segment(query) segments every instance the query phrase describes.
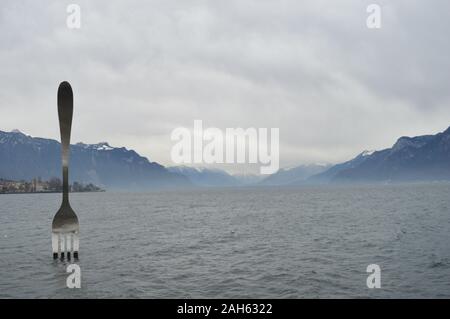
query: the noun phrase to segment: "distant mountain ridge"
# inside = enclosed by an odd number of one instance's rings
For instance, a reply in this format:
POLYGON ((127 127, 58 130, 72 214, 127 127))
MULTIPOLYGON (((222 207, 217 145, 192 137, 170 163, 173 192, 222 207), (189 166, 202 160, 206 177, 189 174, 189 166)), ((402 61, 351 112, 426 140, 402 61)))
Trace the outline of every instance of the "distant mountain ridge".
POLYGON ((238 186, 241 184, 240 181, 233 176, 222 170, 216 169, 192 167, 186 166, 172 166, 174 167, 168 167, 169 172, 180 174, 187 177, 193 185, 206 187, 233 186, 238 186))
POLYGON ((232 175, 225 171, 220 169, 215 168, 197 167, 191 167, 182 165, 184 166, 178 166, 168 167, 169 171, 183 175, 187 177, 192 184, 196 186, 207 187, 222 187, 243 186, 247 186, 254 185, 262 179, 263 177, 259 175, 247 174, 240 174, 232 175))
MULTIPOLYGON (((211 187, 216 186, 271 186, 296 185, 320 183, 433 181, 450 180, 450 127, 442 133, 412 137, 401 136, 392 147, 379 151, 364 151, 349 161, 335 165, 302 165, 288 169, 281 169, 276 173, 268 176, 246 175, 232 175, 220 169, 197 168, 185 166, 165 167, 123 147, 112 147, 106 142, 95 144, 79 143, 71 146, 70 180, 85 183, 91 183, 109 189, 144 190, 148 188, 155 188, 197 186, 211 187)), ((0 178, 15 180, 30 180, 36 177, 47 179, 61 176, 60 143, 56 140, 32 137, 15 130, 11 132, 0 131, 0 178)))
POLYGON ((389 182, 436 181, 450 180, 450 126, 448 129, 435 135, 427 135, 412 137, 401 136, 392 147, 384 150, 367 153, 363 152, 353 159, 347 162, 336 165, 324 172, 313 176, 308 179, 309 182, 389 182))
MULTIPOLYGON (((128 150, 124 147, 113 147, 105 142, 95 144, 89 144, 79 143, 71 146, 70 171, 70 180, 85 183, 92 183, 103 187, 115 189, 131 189, 135 190, 151 188, 186 186, 191 184, 185 176, 170 172, 163 166, 155 162, 151 162, 146 158, 141 156, 132 150, 128 150)), ((7 179, 20 180, 29 180, 38 176, 44 179, 61 176, 61 166, 60 143, 56 140, 32 137, 15 130, 11 132, 0 131, 0 177, 7 179)))
POLYGON ((353 159, 343 163, 337 164, 322 172, 308 177, 307 182, 328 182, 332 180, 332 178, 340 172, 355 167, 365 160, 367 156, 369 156, 375 152, 365 150, 359 154, 353 159))
POLYGON ((263 186, 270 186, 293 185, 298 185, 307 183, 307 179, 312 176, 320 173, 326 170, 332 166, 329 164, 310 164, 308 165, 302 165, 292 168, 287 168, 281 169, 277 172, 273 174, 268 176, 259 182, 258 185, 263 186))

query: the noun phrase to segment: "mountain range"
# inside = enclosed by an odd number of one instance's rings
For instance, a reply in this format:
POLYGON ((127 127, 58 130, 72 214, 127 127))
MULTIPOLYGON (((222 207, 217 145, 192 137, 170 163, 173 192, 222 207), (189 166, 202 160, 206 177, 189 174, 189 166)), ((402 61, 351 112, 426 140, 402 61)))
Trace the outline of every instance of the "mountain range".
POLYGON ((260 175, 248 174, 238 174, 232 175, 225 171, 220 169, 213 168, 199 167, 177 166, 167 168, 170 172, 177 173, 185 176, 189 179, 192 184, 196 186, 207 187, 221 187, 244 186, 255 185, 265 177, 260 175))
POLYGON ((303 184, 308 183, 308 179, 312 176, 324 172, 332 166, 329 164, 310 164, 308 165, 301 165, 296 167, 290 168, 283 168, 279 170, 275 173, 265 178, 258 183, 258 185, 263 186, 270 186, 293 185, 299 185, 303 184))
MULTIPOLYGON (((251 185, 256 186, 271 186, 296 185, 324 183, 379 182, 397 182, 450 180, 450 127, 440 134, 411 137, 400 137, 392 147, 378 151, 364 151, 351 160, 334 165, 324 164, 301 165, 290 169, 280 169, 277 173, 267 176, 249 175, 232 175, 220 169, 202 168, 183 166, 165 167, 123 147, 112 147, 106 142, 95 144, 87 144, 79 143, 71 146, 71 155, 70 176, 71 180, 83 183, 92 183, 108 189, 144 190, 150 188, 181 187, 197 186, 206 187, 227 187, 251 185)), ((60 143, 55 140, 28 136, 18 131, 6 132, 0 131, 0 178, 15 180, 30 180, 36 177, 46 179, 61 176, 60 143)))
MULTIPOLYGON (((70 180, 85 183, 91 183, 109 189, 125 189, 129 190, 153 188, 176 187, 184 187, 192 184, 185 176, 171 172, 161 165, 141 156, 134 151, 121 147, 111 147, 107 142, 95 144, 87 144, 79 143, 71 146, 70 171, 70 180)), ((0 131, 0 177, 13 180, 30 180, 36 177, 40 177, 44 180, 61 176, 61 166, 60 143, 56 140, 32 137, 15 130, 11 132, 0 131)))
POLYGON ((205 187, 221 187, 238 186, 242 183, 235 177, 229 174, 225 171, 218 169, 212 169, 201 167, 175 166, 173 167, 167 167, 170 172, 179 174, 187 177, 191 181, 193 185, 205 187))
POLYGON ((323 172, 313 176, 308 179, 309 182, 330 182, 334 183, 351 182, 400 182, 423 181, 435 181, 450 180, 450 126, 448 129, 435 135, 427 135, 412 137, 400 137, 392 147, 383 150, 370 152, 365 151, 353 159, 344 163, 338 164, 323 172))

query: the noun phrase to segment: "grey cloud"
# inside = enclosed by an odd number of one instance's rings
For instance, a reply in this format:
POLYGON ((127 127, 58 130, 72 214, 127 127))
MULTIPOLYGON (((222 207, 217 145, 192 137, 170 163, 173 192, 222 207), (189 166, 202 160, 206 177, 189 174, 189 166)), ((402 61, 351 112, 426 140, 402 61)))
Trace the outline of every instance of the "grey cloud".
POLYGON ((88 142, 109 141, 114 145, 125 145, 163 164, 170 164, 170 131, 178 126, 192 127, 194 119, 202 119, 208 127, 280 127, 281 165, 345 160, 366 148, 388 147, 397 136, 436 132, 450 125, 449 90, 445 87, 450 81, 449 42, 448 38, 450 3, 439 0, 432 3, 417 0, 379 1, 304 1, 235 0, 227 1, 76 1, 82 7, 82 29, 69 31, 65 25, 67 1, 2 1, 0 5, 0 68, 2 72, 0 79, 0 129, 18 128, 32 135, 58 137, 55 98, 58 82, 68 79, 74 86, 76 107, 73 140, 88 142), (374 2, 382 6, 382 29, 369 31, 365 25, 367 5, 374 2))

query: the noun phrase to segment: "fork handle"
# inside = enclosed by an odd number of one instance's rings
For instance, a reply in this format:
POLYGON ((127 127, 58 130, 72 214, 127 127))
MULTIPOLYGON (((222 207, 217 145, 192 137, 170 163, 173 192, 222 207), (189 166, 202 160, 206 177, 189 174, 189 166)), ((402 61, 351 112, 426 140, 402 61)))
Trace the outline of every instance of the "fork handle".
POLYGON ((62 162, 63 184, 63 203, 68 203, 69 197, 69 175, 68 177, 69 169, 70 141, 71 130, 73 114, 73 94, 71 86, 68 82, 64 81, 59 85, 57 97, 58 113, 61 138, 62 162))

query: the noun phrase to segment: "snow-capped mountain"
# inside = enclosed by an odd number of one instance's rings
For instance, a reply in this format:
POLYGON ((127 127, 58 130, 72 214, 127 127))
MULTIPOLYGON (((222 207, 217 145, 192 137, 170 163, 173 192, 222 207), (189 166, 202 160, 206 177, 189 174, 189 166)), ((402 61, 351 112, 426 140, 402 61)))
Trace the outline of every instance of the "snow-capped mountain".
MULTIPOLYGON (((89 144, 79 143, 71 146, 70 173, 70 180, 85 183, 93 183, 107 188, 134 189, 144 189, 154 187, 166 187, 191 185, 186 177, 169 171, 161 165, 141 156, 134 151, 121 147, 113 147, 105 142, 95 144, 89 144)), ((16 180, 29 180, 36 177, 47 179, 61 176, 61 166, 60 143, 55 140, 28 136, 16 130, 11 132, 0 131, 0 178, 16 180)))
POLYGON ((328 182, 333 179, 335 175, 342 171, 356 167, 358 165, 374 153, 375 151, 365 150, 359 154, 353 159, 346 162, 334 165, 320 173, 314 174, 307 178, 307 182, 328 182))
POLYGON ((289 185, 293 185, 304 184, 309 177, 313 175, 318 174, 328 169, 332 165, 324 164, 310 164, 308 165, 301 165, 296 167, 290 168, 284 168, 260 181, 258 185, 270 186, 289 185))
POLYGON ((112 147, 106 142, 101 142, 97 144, 85 144, 80 142, 75 145, 80 146, 85 149, 87 149, 101 151, 109 151, 114 149, 114 147, 112 147))
POLYGON ((309 181, 356 182, 391 181, 429 181, 450 180, 450 126, 446 131, 433 135, 428 135, 413 137, 400 137, 393 146, 394 147, 383 150, 370 153, 366 152, 361 153, 355 158, 347 162, 340 164, 334 166, 322 173, 311 177, 309 181))
POLYGON ((199 186, 211 187, 212 186, 238 186, 242 184, 239 180, 225 171, 218 169, 200 167, 178 166, 168 167, 168 170, 171 172, 180 174, 186 176, 194 185, 199 186))

